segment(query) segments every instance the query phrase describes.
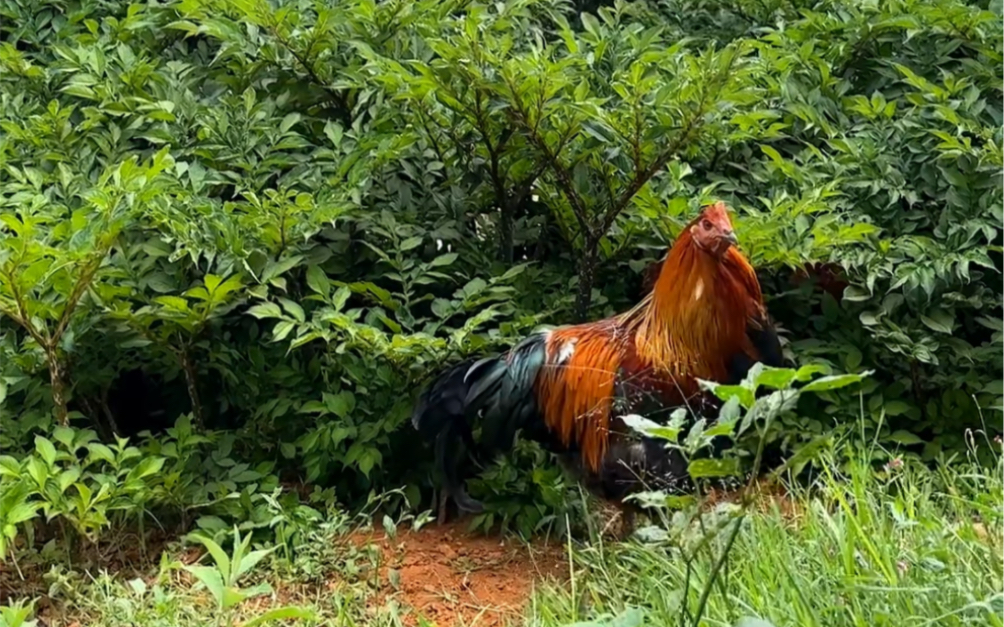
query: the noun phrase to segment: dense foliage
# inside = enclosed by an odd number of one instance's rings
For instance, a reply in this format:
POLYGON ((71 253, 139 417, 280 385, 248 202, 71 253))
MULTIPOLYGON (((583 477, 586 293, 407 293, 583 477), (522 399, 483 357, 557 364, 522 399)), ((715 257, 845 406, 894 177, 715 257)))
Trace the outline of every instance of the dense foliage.
MULTIPOLYGON (((428 503, 428 450, 418 446, 406 421, 418 387, 452 359, 507 347, 534 327, 608 315, 640 299, 645 271, 702 203, 720 197, 734 207, 740 243, 762 275, 766 297, 794 362, 874 375, 862 385, 809 398, 774 425, 770 443, 792 451, 830 432, 875 440, 927 461, 963 448, 969 429, 999 431, 1002 400, 1002 43, 1000 3, 962 0, 786 1, 671 0, 577 7, 557 0, 515 0, 486 4, 455 0, 322 2, 221 0, 133 3, 117 0, 3 0, 0 51, 0 420, 1 542, 39 511, 90 540, 105 525, 167 510, 183 521, 196 509, 205 528, 222 529, 232 520, 274 529, 315 512, 278 499, 280 479, 314 484, 314 498, 359 503, 373 493, 404 486, 399 499, 428 503)), ((519 463, 543 455, 529 446, 482 477, 481 494, 497 493, 503 513, 531 529, 554 519, 562 480, 542 464, 527 473, 519 463)))

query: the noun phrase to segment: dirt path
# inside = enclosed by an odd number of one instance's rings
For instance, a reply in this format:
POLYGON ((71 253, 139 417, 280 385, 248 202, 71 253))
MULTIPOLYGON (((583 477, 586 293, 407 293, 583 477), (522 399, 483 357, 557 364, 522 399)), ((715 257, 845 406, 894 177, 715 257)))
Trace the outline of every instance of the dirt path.
MULTIPOLYGON (((402 531, 393 539, 381 531, 354 534, 353 540, 360 545, 371 543, 380 548, 382 555, 381 581, 397 580, 397 585, 388 584, 380 596, 381 602, 391 597, 441 627, 457 625, 484 627, 499 627, 523 609, 537 583, 548 579, 561 580, 568 572, 567 556, 558 542, 526 544, 514 539, 504 539, 498 536, 481 536, 467 533, 464 521, 440 526, 428 526, 416 532, 402 531)), ((417 617, 411 617, 409 624, 417 624, 417 617)))

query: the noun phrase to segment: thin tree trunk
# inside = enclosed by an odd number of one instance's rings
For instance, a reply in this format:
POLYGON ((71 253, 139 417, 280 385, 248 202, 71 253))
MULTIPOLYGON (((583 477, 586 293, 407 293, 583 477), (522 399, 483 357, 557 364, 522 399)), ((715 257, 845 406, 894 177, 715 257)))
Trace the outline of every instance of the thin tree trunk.
POLYGON ((195 369, 190 359, 187 349, 183 349, 181 355, 182 367, 184 374, 188 393, 190 398, 191 408, 196 424, 200 429, 204 427, 202 409, 196 382, 197 379, 195 369))
POLYGON ((48 350, 46 351, 51 384, 51 392, 56 411, 58 423, 62 426, 68 426, 68 410, 65 395, 65 387, 62 368, 55 350, 48 350))
POLYGON ((587 317, 592 298, 592 289, 594 284, 598 250, 598 243, 591 238, 587 238, 579 264, 579 282, 575 305, 575 315, 581 321, 585 321, 587 317))
POLYGON ((102 409, 107 421, 108 425, 112 432, 114 437, 119 437, 120 431, 112 411, 108 402, 108 387, 102 387, 100 400, 102 409))
POLYGON ((506 201, 500 204, 499 243, 500 248, 499 253, 500 259, 507 264, 511 264, 513 260, 513 245, 514 215, 516 208, 512 200, 502 199, 506 201))

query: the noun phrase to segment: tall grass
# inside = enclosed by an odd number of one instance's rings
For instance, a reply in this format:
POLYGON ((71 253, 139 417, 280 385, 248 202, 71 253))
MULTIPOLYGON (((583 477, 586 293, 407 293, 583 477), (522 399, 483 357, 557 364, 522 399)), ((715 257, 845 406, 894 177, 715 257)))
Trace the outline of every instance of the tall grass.
MULTIPOLYGON (((894 463, 878 473, 862 457, 841 467, 831 461, 810 488, 791 488, 786 505, 749 514, 731 552, 726 568, 713 590, 701 625, 732 626, 751 617, 777 625, 836 627, 1002 625, 1002 516, 1004 492, 1000 454, 994 468, 979 467, 968 461, 941 464, 934 471, 919 464, 894 463)), ((686 565, 674 551, 637 543, 610 545, 596 538, 591 544, 571 549, 575 570, 572 585, 547 587, 536 593, 524 624, 538 626, 564 625, 587 620, 595 624, 633 624, 681 626, 681 592, 688 574, 686 565), (603 619, 620 615, 621 621, 603 619)), ((691 607, 696 601, 712 566, 710 556, 690 563, 691 607)))

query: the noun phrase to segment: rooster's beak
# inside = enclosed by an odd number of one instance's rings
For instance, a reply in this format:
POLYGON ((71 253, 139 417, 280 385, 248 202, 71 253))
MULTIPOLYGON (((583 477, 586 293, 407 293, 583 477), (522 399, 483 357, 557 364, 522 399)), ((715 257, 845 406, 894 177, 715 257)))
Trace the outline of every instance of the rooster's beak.
POLYGON ((727 242, 731 246, 738 246, 738 240, 734 231, 727 232, 723 236, 723 240, 727 242))

